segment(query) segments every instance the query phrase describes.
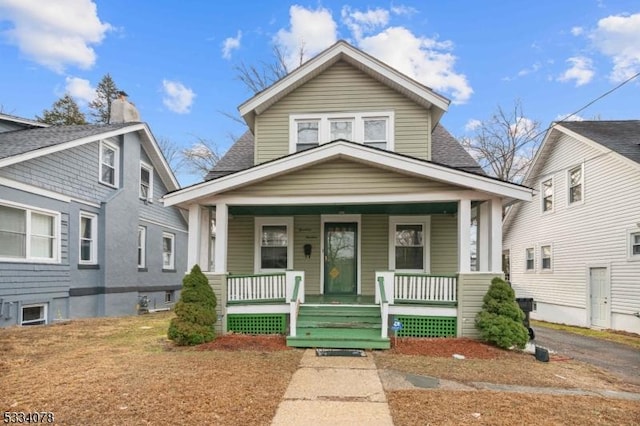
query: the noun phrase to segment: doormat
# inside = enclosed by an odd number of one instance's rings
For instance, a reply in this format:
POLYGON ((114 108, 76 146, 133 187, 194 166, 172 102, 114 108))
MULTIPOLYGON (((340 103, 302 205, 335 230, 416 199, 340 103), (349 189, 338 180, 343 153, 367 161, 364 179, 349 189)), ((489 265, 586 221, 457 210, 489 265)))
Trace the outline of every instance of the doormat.
POLYGON ((365 351, 357 349, 325 349, 318 348, 316 351, 316 356, 334 356, 355 357, 366 357, 365 351))

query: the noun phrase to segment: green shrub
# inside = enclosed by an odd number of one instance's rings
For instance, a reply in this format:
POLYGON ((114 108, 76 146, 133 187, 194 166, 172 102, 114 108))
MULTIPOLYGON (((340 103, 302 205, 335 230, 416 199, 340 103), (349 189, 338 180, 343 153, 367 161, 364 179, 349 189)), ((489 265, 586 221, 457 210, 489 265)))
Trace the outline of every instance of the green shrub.
POLYGON ((215 339, 214 325, 217 319, 215 308, 217 303, 216 297, 205 276, 201 271, 199 266, 195 265, 189 274, 184 277, 180 300, 176 303, 175 310, 176 317, 171 320, 168 332, 168 338, 180 345, 195 345, 211 341, 215 339))
POLYGON ((483 299, 483 305, 482 310, 476 315, 476 327, 480 332, 481 338, 486 341, 497 346, 505 349, 514 346, 518 348, 524 348, 527 342, 529 337, 527 329, 523 325, 524 314, 515 300, 515 294, 512 288, 503 279, 496 277, 493 280, 486 294, 483 299))

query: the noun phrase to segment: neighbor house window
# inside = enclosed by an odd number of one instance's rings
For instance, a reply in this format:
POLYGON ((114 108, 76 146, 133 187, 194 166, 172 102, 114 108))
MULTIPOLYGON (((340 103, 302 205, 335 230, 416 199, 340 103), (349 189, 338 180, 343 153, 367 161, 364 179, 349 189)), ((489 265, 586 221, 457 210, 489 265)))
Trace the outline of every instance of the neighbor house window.
POLYGON ((328 113, 322 114, 299 114, 290 116, 290 153, 305 150, 329 142, 341 139, 393 151, 393 127, 394 115, 392 111, 382 112, 328 113))
POLYGON ((80 212, 80 217, 79 248, 80 246, 79 264, 97 264, 97 215, 84 212, 80 212))
POLYGON ((640 259, 640 231, 638 232, 631 232, 630 235, 630 243, 629 252, 630 256, 629 257, 633 259, 640 259))
POLYGON ((59 232, 60 215, 52 212, 46 212, 16 205, 0 204, 0 253, 0 257, 9 260, 45 261, 49 262, 58 260, 59 232))
POLYGON ((138 226, 137 247, 137 254, 138 268, 142 269, 146 267, 146 227, 142 226, 138 226))
POLYGON ((47 313, 46 304, 40 304, 36 305, 23 305, 21 309, 21 325, 25 326, 30 325, 41 325, 47 323, 47 313))
POLYGON ((583 201, 583 169, 582 164, 568 171, 569 189, 569 204, 577 203, 583 201))
POLYGON ((165 303, 171 303, 175 301, 175 291, 173 290, 167 290, 169 291, 165 291, 165 303))
POLYGON ((256 272, 273 271, 282 271, 293 267, 293 218, 256 218, 256 272))
POLYGON ((534 248, 527 248, 525 251, 526 270, 529 271, 533 271, 535 267, 535 265, 534 248))
POLYGON ((548 271, 552 269, 552 249, 550 245, 544 245, 546 246, 541 246, 541 269, 544 271, 548 271))
POLYGON ((140 168, 140 179, 139 198, 146 200, 151 200, 153 196, 153 168, 149 165, 145 163, 141 163, 140 168))
POLYGON ((170 233, 163 233, 162 239, 163 243, 163 270, 171 270, 175 269, 175 235, 170 233))
POLYGON ((423 272, 428 271, 429 267, 428 262, 428 251, 429 225, 430 221, 428 217, 413 217, 393 216, 389 218, 390 225, 389 248, 390 246, 389 261, 391 270, 410 271, 416 271, 423 272))
POLYGON ((541 186, 542 200, 542 212, 549 212, 553 210, 553 180, 549 179, 542 182, 541 186))
POLYGON ((119 150, 118 146, 104 141, 100 142, 100 173, 99 178, 100 182, 112 186, 117 187, 119 183, 119 150))

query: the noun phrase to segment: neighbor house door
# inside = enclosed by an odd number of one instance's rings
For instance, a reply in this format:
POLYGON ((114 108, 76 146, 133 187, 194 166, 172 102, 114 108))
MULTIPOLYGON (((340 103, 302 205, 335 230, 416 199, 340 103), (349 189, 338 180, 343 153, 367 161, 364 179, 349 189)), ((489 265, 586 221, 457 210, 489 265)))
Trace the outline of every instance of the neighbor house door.
POLYGON ((326 222, 324 228, 324 294, 357 294, 357 256, 358 228, 357 223, 348 222, 344 223, 326 222))
POLYGON ((610 291, 609 286, 608 271, 606 267, 591 267, 589 271, 590 299, 591 307, 591 325, 598 327, 608 327, 609 313, 609 295, 610 291))

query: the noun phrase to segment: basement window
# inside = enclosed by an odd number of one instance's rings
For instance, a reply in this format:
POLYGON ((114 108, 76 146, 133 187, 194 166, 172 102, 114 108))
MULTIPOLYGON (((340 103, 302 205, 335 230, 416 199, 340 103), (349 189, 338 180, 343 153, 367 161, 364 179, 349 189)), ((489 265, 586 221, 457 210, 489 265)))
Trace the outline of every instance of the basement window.
POLYGON ((21 313, 21 325, 25 326, 32 325, 43 325, 47 323, 47 313, 46 304, 41 304, 35 305, 26 305, 22 306, 21 313))

